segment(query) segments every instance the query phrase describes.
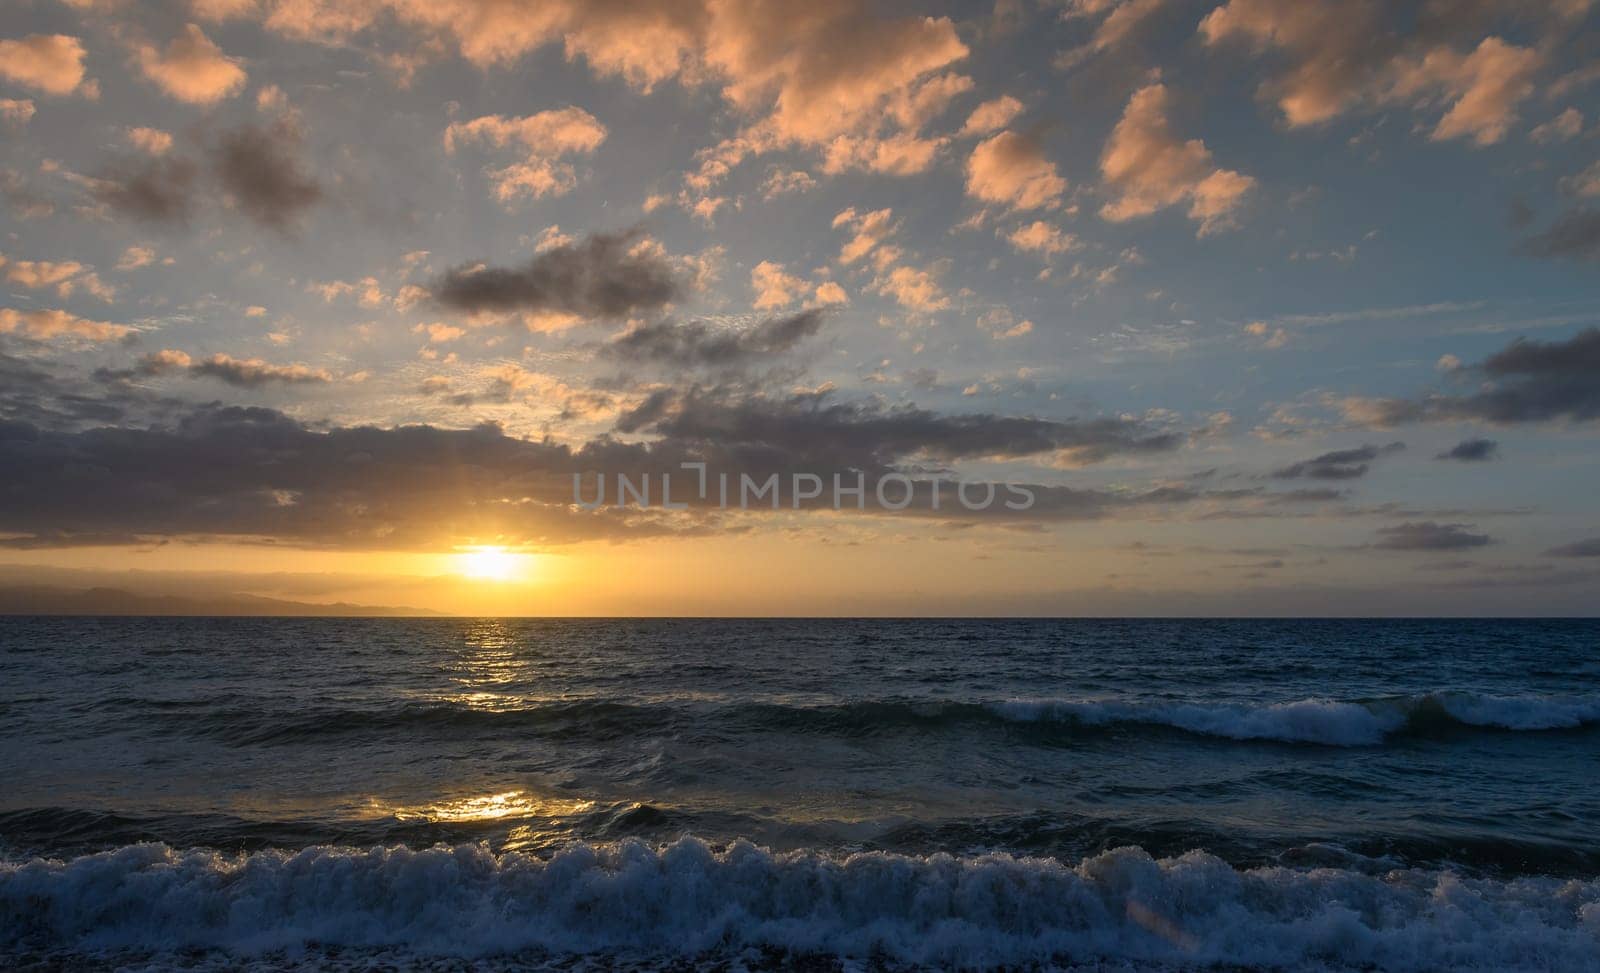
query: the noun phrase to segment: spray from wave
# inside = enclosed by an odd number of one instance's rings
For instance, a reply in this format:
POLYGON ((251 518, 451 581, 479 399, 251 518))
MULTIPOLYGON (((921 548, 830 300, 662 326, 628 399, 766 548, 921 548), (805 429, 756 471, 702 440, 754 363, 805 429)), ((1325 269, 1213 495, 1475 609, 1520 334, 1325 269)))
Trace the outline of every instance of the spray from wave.
POLYGON ((1503 881, 1469 878, 1446 871, 1398 869, 1379 874, 1341 868, 1238 870, 1201 851, 1159 861, 1131 846, 1090 858, 1077 865, 1007 856, 774 853, 740 841, 720 850, 686 837, 659 850, 636 841, 570 847, 548 858, 492 852, 482 845, 358 850, 323 847, 237 856, 148 844, 72 859, 0 863, 0 953, 26 951, 102 957, 124 950, 163 951, 209 949, 243 957, 303 947, 400 950, 414 956, 489 956, 522 953, 701 958, 755 948, 912 964, 979 966, 1085 961, 1389 969, 1594 969, 1600 945, 1600 882, 1531 877, 1503 881))

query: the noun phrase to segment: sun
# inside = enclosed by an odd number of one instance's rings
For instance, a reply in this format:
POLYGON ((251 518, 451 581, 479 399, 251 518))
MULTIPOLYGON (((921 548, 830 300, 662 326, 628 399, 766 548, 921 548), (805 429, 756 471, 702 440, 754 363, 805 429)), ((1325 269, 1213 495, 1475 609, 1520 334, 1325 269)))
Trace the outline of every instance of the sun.
POLYGON ((463 550, 455 556, 457 572, 466 578, 485 581, 513 581, 521 577, 525 568, 526 556, 512 553, 499 546, 478 546, 463 550))

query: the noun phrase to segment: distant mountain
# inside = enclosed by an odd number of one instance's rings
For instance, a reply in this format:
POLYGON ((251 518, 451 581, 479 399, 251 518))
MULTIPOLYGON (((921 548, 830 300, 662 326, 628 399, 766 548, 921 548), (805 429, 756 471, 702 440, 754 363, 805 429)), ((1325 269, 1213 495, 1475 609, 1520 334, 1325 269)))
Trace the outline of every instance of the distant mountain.
POLYGON ((42 586, 0 587, 0 615, 29 614, 179 616, 330 616, 363 617, 436 616, 441 613, 407 607, 373 606, 344 603, 318 604, 240 594, 193 597, 147 594, 106 587, 79 589, 42 586))

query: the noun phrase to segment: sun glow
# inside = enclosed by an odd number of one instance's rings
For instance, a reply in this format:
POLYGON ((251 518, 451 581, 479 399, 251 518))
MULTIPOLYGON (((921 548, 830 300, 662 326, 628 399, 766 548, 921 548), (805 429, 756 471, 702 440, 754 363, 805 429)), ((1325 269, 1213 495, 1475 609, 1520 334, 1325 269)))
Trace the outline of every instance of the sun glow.
POLYGON ((457 573, 467 578, 485 581, 514 581, 520 579, 526 574, 528 556, 513 553, 500 546, 481 546, 464 550, 455 556, 457 573))

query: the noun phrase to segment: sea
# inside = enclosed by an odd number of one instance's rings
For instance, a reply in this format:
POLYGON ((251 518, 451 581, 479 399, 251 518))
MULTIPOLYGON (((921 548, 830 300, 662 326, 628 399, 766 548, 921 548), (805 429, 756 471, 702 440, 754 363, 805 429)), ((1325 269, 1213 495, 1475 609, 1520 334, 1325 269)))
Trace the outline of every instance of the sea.
POLYGON ((650 620, 0 617, 0 968, 11 970, 945 970, 1600 970, 1600 622, 1577 620, 650 620))

